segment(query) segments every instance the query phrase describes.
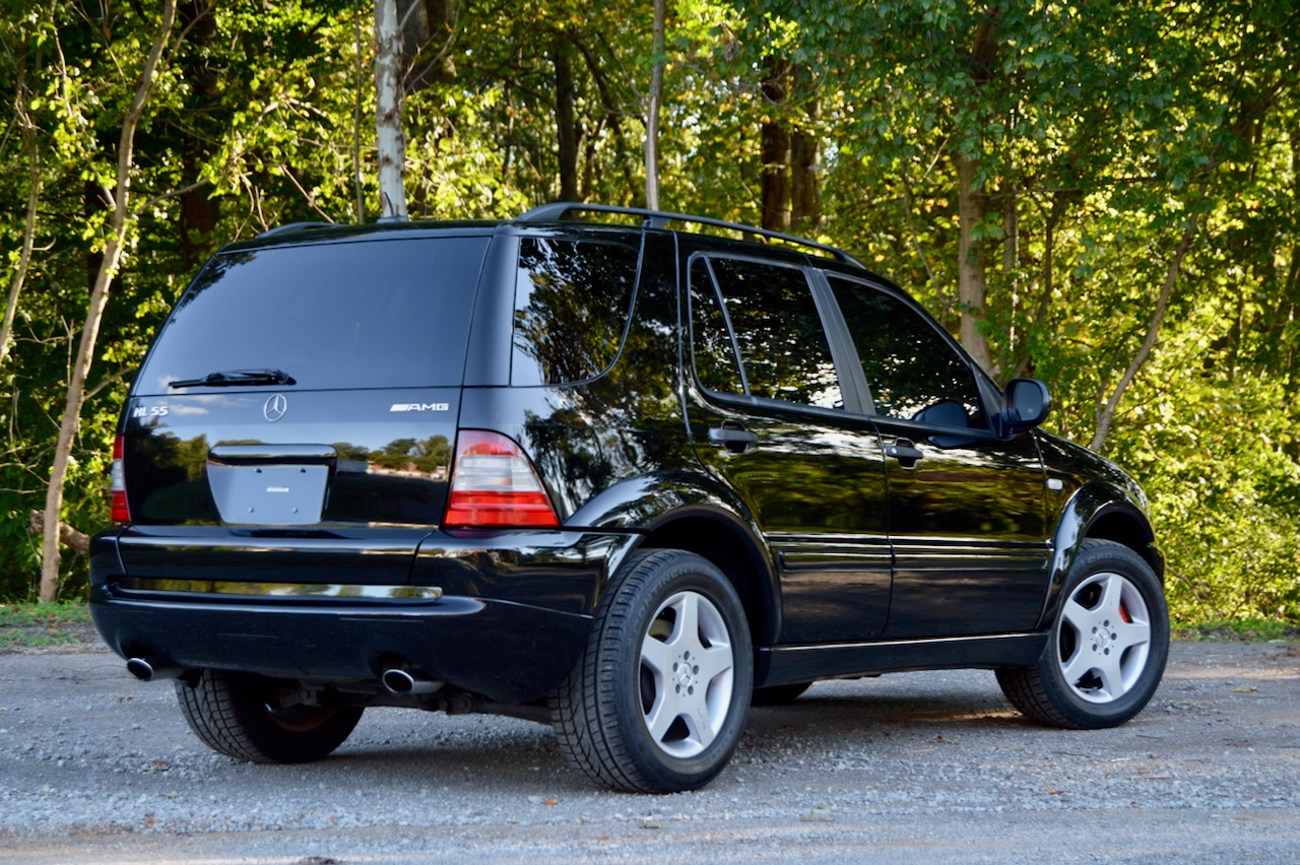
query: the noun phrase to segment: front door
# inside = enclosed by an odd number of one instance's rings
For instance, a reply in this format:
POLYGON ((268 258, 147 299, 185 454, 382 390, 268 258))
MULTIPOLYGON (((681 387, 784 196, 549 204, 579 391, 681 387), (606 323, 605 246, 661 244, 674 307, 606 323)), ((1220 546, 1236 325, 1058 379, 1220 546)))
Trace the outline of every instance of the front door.
POLYGON ((1036 624, 1044 602, 1050 546, 1045 520, 1045 474, 1032 432, 1001 441, 990 430, 989 411, 970 362, 932 320, 892 291, 832 274, 829 285, 859 354, 862 387, 885 447, 888 482, 888 530, 895 556, 892 602, 884 637, 890 639, 979 635, 1029 630, 1036 624))

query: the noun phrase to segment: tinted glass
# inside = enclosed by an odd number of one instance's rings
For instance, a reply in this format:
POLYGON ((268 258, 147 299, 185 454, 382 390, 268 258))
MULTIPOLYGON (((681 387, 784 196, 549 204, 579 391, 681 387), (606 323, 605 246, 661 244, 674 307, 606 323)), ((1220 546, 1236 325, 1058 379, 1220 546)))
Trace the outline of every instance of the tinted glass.
POLYGON ((799 269, 747 261, 715 258, 709 260, 735 336, 750 396, 830 408, 842 408, 842 394, 822 323, 805 276, 799 269))
POLYGON ((515 298, 513 381, 514 386, 569 383, 591 379, 606 370, 615 358, 626 327, 636 279, 639 252, 636 248, 613 242, 524 238, 521 242, 515 298))
POLYGON ((913 419, 945 426, 986 426, 971 370, 930 322, 897 298, 867 286, 831 277, 830 281, 834 294, 856 346, 877 414, 906 419, 913 419))
POLYGON ((703 386, 716 392, 741 394, 745 392, 732 342, 705 258, 698 258, 693 261, 690 271, 690 292, 693 354, 697 377, 703 386))
POLYGON ((167 393, 167 382, 205 377, 211 372, 253 369, 280 369, 296 380, 299 389, 367 388, 458 385, 462 379, 470 314, 488 237, 451 237, 430 239, 372 240, 367 242, 268 249, 216 255, 177 304, 138 378, 139 393, 167 393))

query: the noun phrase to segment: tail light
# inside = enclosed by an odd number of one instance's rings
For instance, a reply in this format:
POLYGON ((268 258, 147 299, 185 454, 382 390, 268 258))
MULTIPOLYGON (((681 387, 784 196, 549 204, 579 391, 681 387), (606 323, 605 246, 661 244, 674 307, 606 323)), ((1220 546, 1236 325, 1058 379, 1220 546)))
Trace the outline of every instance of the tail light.
POLYGON ((559 522, 535 469, 522 449, 513 441, 500 433, 478 430, 460 430, 444 526, 459 528, 538 527, 557 527, 559 522))
POLYGON ((123 460, 124 442, 123 436, 118 435, 115 440, 113 448, 111 470, 111 520, 118 524, 125 524, 131 522, 131 517, 126 495, 124 468, 123 460))

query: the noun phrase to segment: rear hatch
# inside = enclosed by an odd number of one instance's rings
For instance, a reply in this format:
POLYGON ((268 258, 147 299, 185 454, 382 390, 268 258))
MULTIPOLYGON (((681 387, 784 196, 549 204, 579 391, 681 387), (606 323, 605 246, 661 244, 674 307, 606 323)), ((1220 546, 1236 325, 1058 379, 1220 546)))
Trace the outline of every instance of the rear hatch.
POLYGON ((119 538, 127 578, 176 581, 247 581, 302 584, 405 584, 418 543, 436 527, 444 513, 472 309, 491 233, 481 228, 417 234, 397 232, 306 243, 236 248, 216 255, 181 298, 138 374, 123 425, 122 462, 130 521, 119 538))

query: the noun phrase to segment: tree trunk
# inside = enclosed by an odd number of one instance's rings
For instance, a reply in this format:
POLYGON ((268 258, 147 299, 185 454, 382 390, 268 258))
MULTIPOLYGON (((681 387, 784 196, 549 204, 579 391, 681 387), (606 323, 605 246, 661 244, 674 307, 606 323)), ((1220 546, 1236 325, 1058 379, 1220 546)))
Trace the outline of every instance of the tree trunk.
POLYGON ((822 198, 817 174, 821 158, 821 142, 813 130, 817 130, 820 107, 818 99, 810 94, 816 94, 816 85, 812 78, 812 72, 806 64, 798 64, 791 71, 792 94, 798 94, 803 101, 803 112, 807 122, 790 130, 790 227, 794 233, 815 238, 821 229, 822 198))
POLYGON ((958 170, 960 231, 959 242, 959 301, 961 308, 959 335, 960 342, 978 363, 992 375, 997 376, 986 338, 979 327, 984 318, 987 264, 987 244, 975 240, 975 229, 987 213, 988 197, 974 188, 974 181, 980 163, 962 156, 955 156, 954 161, 958 170))
POLYGON ((1125 371, 1110 398, 1097 414, 1097 430, 1089 445, 1090 450, 1099 451, 1107 439, 1117 408, 1125 393, 1150 355, 1158 338, 1160 329, 1186 256, 1190 250, 1198 229, 1199 214, 1193 214, 1185 227, 1179 244, 1168 267, 1163 285, 1143 343, 1125 371))
POLYGON ((134 217, 129 208, 129 192, 133 163, 134 136, 152 87, 160 58, 170 40, 176 15, 176 0, 165 0, 159 32, 152 45, 139 77, 134 98, 122 121, 113 207, 112 232, 107 241, 91 294, 86 317, 71 374, 47 492, 44 515, 43 556, 39 596, 41 603, 56 600, 59 586, 59 548, 62 506, 69 459, 79 426, 86 380, 93 358, 100 325, 108 298, 108 288, 117 269, 129 226, 134 217))
MULTIPOLYGON (((820 140, 804 130, 795 130, 790 134, 791 152, 790 184, 791 188, 790 226, 794 233, 815 238, 821 227, 822 201, 817 174, 817 167, 820 161, 820 140)), ((816 102, 809 109, 810 118, 816 119, 816 102)))
POLYGON ((376 123, 380 204, 380 218, 407 219, 407 206, 404 185, 405 152, 402 125, 402 94, 398 85, 401 45, 396 0, 375 0, 375 52, 374 69, 376 92, 376 123))
MULTIPOLYGON (((179 58, 180 71, 192 94, 192 104, 199 109, 215 104, 218 98, 218 79, 206 61, 207 50, 217 39, 216 19, 212 6, 205 0, 187 0, 178 10, 179 24, 186 35, 186 48, 179 58)), ((215 244, 213 235, 220 217, 220 205, 205 185, 184 191, 180 198, 180 235, 183 267, 187 272, 196 269, 211 253, 215 244)), ((196 132, 191 126, 182 126, 180 132, 184 177, 195 178, 201 176, 201 165, 211 156, 212 144, 216 137, 206 135, 204 113, 194 112, 194 122, 201 130, 196 132)))
MULTIPOLYGON (((1064 217, 1070 200, 1070 195, 1065 192, 1058 192, 1054 194, 1051 208, 1045 222, 1043 232, 1044 237, 1041 267, 1041 284, 1038 302, 1029 327, 1035 328, 1044 327, 1050 310, 1054 289, 1055 236, 1057 226, 1064 217)), ((1021 377, 1033 374, 1034 360, 1025 347, 1010 377, 1021 377)))
POLYGON ((760 155, 762 163, 761 202, 761 227, 768 230, 788 231, 790 227, 790 168, 792 160, 790 135, 778 116, 789 94, 789 67, 786 61, 770 56, 765 63, 766 76, 761 85, 762 95, 771 107, 769 119, 763 122, 760 132, 760 155))
MULTIPOLYGON (((614 153, 629 194, 633 199, 638 195, 643 185, 634 175, 632 160, 623 157, 628 151, 623 134, 621 119, 623 112, 621 101, 612 94, 608 77, 601 67, 599 58, 585 41, 579 39, 574 42, 584 58, 585 66, 600 95, 603 117, 602 122, 610 131, 614 144, 614 153)), ((612 48, 605 42, 605 48, 608 53, 613 54, 612 48)), ((508 123, 508 129, 513 130, 513 117, 508 123)), ((656 164, 658 152, 656 135, 656 164)))
POLYGON ((660 105, 662 97, 665 65, 664 58, 666 14, 666 0, 654 0, 654 11, 652 49, 653 59, 647 116, 645 149, 646 191, 646 207, 655 210, 659 209, 658 142, 660 105))
MULTIPOLYGON (((988 212, 989 201, 986 192, 975 190, 975 179, 981 167, 979 158, 967 158, 959 152, 954 155, 954 163, 958 173, 959 245, 958 289, 960 310, 959 337, 961 343, 981 367, 995 378, 1000 373, 993 363, 987 340, 979 326, 986 320, 985 310, 988 261, 988 244, 977 240, 974 233, 988 212)), ((992 79, 998 47, 996 39, 1001 11, 993 7, 982 10, 983 21, 977 28, 968 63, 970 74, 977 85, 985 85, 992 79)))
POLYGON ((424 89, 432 83, 450 83, 456 79, 457 69, 450 49, 455 38, 458 0, 397 0, 397 10, 402 46, 402 90, 407 95, 424 89))
POLYGON ((560 199, 564 201, 575 201, 579 199, 577 166, 579 149, 578 134, 575 116, 575 88, 571 64, 569 38, 560 32, 555 37, 553 49, 556 87, 556 116, 560 186, 560 199))

